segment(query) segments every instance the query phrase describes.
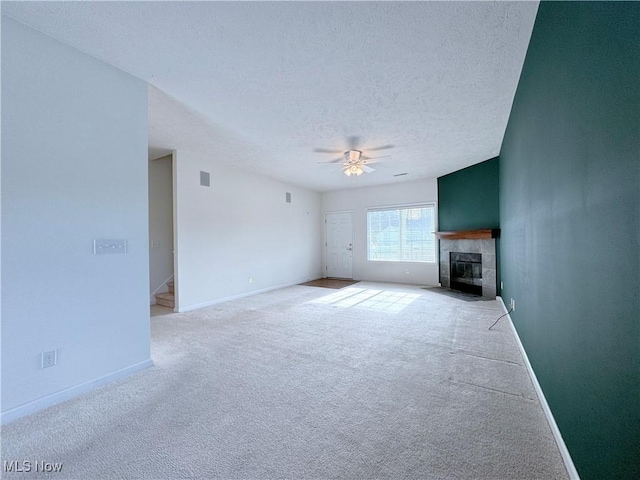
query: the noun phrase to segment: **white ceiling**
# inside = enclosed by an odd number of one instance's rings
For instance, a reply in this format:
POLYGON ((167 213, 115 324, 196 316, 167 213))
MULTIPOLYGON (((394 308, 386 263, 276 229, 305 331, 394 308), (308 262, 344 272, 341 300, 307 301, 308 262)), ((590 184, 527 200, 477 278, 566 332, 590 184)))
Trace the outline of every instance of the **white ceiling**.
POLYGON ((539 2, 2 2, 2 13, 153 84, 149 96, 150 154, 156 157, 174 148, 198 151, 208 158, 320 191, 437 177, 498 155, 539 2), (376 172, 352 179, 315 162, 334 160, 340 154, 320 153, 314 149, 346 150, 355 139, 359 148, 372 156, 390 154, 393 159, 376 166, 376 172), (369 148, 392 144, 395 148, 368 153, 369 148))

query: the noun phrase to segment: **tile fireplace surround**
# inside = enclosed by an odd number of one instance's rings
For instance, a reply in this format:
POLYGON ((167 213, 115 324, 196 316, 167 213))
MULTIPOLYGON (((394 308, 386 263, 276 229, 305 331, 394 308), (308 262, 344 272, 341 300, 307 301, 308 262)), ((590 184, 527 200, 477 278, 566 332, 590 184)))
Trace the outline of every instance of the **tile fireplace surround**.
POLYGON ((448 239, 440 237, 440 282, 443 287, 450 288, 450 252, 471 253, 478 253, 482 255, 482 297, 489 299, 495 299, 497 288, 496 265, 496 257, 495 238, 469 239, 448 239))

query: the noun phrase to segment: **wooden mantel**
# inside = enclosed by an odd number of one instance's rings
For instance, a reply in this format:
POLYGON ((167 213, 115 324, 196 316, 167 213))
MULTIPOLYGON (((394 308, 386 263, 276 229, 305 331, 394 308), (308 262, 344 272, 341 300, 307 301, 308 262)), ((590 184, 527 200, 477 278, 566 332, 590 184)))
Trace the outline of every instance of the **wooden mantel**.
POLYGON ((500 234, 500 229, 476 229, 478 230, 454 231, 445 231, 433 232, 437 237, 442 240, 473 239, 484 239, 499 238, 500 234))

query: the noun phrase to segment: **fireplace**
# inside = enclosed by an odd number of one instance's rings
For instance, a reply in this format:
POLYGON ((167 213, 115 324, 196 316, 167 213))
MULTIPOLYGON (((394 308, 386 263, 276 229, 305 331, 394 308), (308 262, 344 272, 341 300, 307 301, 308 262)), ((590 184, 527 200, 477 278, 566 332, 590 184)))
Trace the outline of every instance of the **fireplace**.
POLYGON ((440 241, 440 282, 443 287, 460 290, 476 294, 488 299, 495 299, 497 291, 497 277, 496 240, 501 232, 497 229, 485 229, 481 230, 448 232, 435 232, 440 241))
POLYGON ((477 295, 482 296, 482 255, 478 253, 450 252, 450 288, 461 291, 477 295))

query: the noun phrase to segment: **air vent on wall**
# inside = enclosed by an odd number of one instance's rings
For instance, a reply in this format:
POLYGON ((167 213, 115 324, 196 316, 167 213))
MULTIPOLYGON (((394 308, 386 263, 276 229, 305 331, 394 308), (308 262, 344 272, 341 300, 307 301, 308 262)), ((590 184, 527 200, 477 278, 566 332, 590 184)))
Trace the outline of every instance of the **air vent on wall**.
POLYGON ((200 185, 203 186, 209 187, 210 185, 210 173, 208 172, 200 171, 200 185))

